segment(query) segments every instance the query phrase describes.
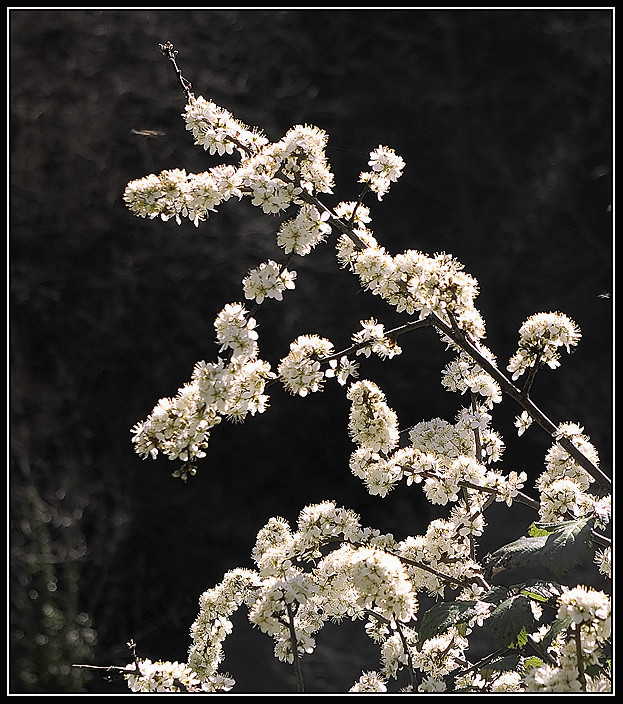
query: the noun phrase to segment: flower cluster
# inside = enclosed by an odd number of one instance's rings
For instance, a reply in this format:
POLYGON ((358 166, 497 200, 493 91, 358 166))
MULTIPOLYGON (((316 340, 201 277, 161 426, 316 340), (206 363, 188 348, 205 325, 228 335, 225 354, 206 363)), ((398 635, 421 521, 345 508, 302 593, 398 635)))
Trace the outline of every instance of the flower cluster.
MULTIPOLYGON (((594 478, 556 441, 548 450, 545 460, 545 470, 537 479, 536 486, 540 493, 540 514, 543 521, 556 522, 584 516, 595 515, 603 525, 609 522, 609 505, 588 492, 594 478)), ((564 437, 570 440, 595 466, 599 466, 599 455, 580 426, 574 423, 563 423, 558 428, 558 439, 564 437)))
MULTIPOLYGON (((196 144, 219 156, 239 152, 241 160, 240 166, 220 165, 200 174, 188 174, 182 169, 167 170, 130 182, 125 189, 124 200, 131 211, 139 217, 175 219, 179 225, 185 216, 197 225, 221 204, 233 196, 250 195, 252 203, 267 213, 277 213, 294 204, 305 205, 299 197, 303 191, 309 194, 317 192, 331 193, 333 178, 325 153, 327 134, 318 128, 299 125, 290 129, 282 139, 272 144, 256 130, 251 130, 232 116, 228 111, 203 98, 191 96, 184 115, 188 130, 192 132, 196 144)), ((306 208, 281 235, 280 244, 288 251, 305 254, 330 231, 325 216, 306 208)))
POLYGON ((282 223, 277 235, 277 244, 288 254, 292 253, 302 256, 309 254, 314 247, 325 239, 331 233, 331 226, 327 221, 329 217, 329 211, 321 213, 315 205, 304 204, 300 208, 296 216, 282 223))
POLYGON ((529 369, 537 365, 547 364, 551 369, 560 366, 560 348, 564 346, 569 353, 570 348, 576 346, 581 337, 581 333, 576 323, 567 316, 558 312, 539 313, 532 316, 524 322, 519 331, 520 339, 517 351, 509 361, 508 370, 512 372, 512 377, 514 381, 529 369))
POLYGON ((158 175, 153 174, 130 182, 126 187, 123 198, 130 210, 137 216, 152 219, 159 216, 164 221, 174 218, 179 225, 183 217, 189 218, 196 226, 221 204, 234 196, 239 198, 243 195, 240 189, 241 182, 233 167, 221 166, 199 174, 188 174, 182 169, 165 170, 158 175))
MULTIPOLYGON (((486 408, 492 401, 491 384, 484 383, 477 388, 486 389, 487 405, 460 409, 455 425, 439 418, 415 424, 409 431, 410 446, 398 448, 399 433, 396 413, 387 406, 384 395, 376 385, 369 381, 361 381, 352 385, 347 395, 352 402, 349 421, 349 433, 359 447, 351 454, 350 469, 353 474, 363 480, 369 493, 384 496, 402 479, 406 477, 407 484, 420 483, 429 501, 442 505, 457 502, 461 491, 469 496, 470 512, 455 507, 453 519, 458 533, 478 535, 483 531, 484 522, 481 512, 487 497, 493 495, 497 502, 506 502, 509 507, 527 480, 526 472, 511 472, 507 475, 486 468, 484 463, 490 464, 500 460, 504 449, 504 443, 498 434, 490 428, 491 417, 486 408)), ((487 376, 480 371, 475 376, 487 376)))
POLYGON ((133 666, 136 672, 124 674, 125 678, 131 691, 136 692, 170 692, 194 691, 200 688, 200 681, 196 674, 185 664, 167 661, 159 661, 153 662, 149 659, 139 660, 138 664, 128 665, 127 670, 133 666))
POLYGON ((287 390, 294 395, 305 396, 309 393, 321 390, 324 384, 325 376, 320 360, 333 352, 333 344, 328 340, 315 335, 305 335, 299 337, 290 344, 290 353, 282 359, 278 367, 278 375, 287 390))
POLYGON ((370 319, 366 321, 361 321, 362 330, 357 332, 352 335, 353 342, 357 345, 365 345, 357 350, 357 355, 362 354, 369 358, 371 353, 374 353, 383 359, 391 358, 397 355, 401 354, 402 350, 393 338, 389 337, 385 334, 384 325, 378 322, 374 319, 370 319))
POLYGON ((199 613, 191 630, 193 641, 189 653, 189 665, 202 681, 215 677, 223 657, 222 642, 231 630, 230 617, 239 606, 246 603, 251 622, 275 640, 275 656, 291 663, 295 656, 292 639, 295 634, 297 653, 311 652, 315 646, 314 635, 330 617, 361 616, 366 607, 381 609, 387 616, 411 618, 417 603, 404 569, 397 559, 383 552, 380 539, 372 530, 362 528, 355 513, 337 507, 331 501, 306 507, 301 513, 295 531, 282 519, 274 518, 259 532, 252 555, 258 570, 235 570, 227 573, 222 583, 201 595, 199 603, 199 613), (322 548, 337 540, 345 543, 319 561, 322 548), (315 567, 308 571, 303 570, 303 562, 311 560, 315 567), (355 543, 367 543, 368 547, 353 547, 355 543))
POLYGON ((187 130, 192 132, 196 145, 201 146, 212 155, 216 153, 220 156, 233 153, 235 148, 244 156, 259 150, 268 143, 267 139, 257 131, 251 130, 241 122, 234 118, 230 112, 201 96, 197 98, 191 95, 183 115, 187 130))
POLYGON ((254 570, 236 569, 227 573, 220 584, 202 594, 199 599, 199 612, 190 629, 192 641, 189 650, 188 663, 203 683, 218 676, 218 668, 224 656, 222 643, 232 630, 232 624, 229 617, 243 604, 253 603, 255 596, 263 583, 254 570))
POLYGON ((412 249, 394 257, 381 247, 367 227, 354 230, 360 241, 367 245, 363 249, 356 247, 347 235, 342 235, 337 241, 337 259, 342 267, 348 267, 358 276, 362 287, 385 300, 396 308, 398 312, 419 313, 421 319, 432 313, 438 316, 448 325, 456 324, 475 339, 481 339, 485 334, 484 322, 474 303, 478 293, 478 282, 463 270, 462 264, 448 254, 443 253, 430 256, 412 249))
POLYGON ((380 145, 377 149, 371 152, 368 164, 371 168, 371 171, 361 173, 359 181, 367 184, 371 191, 376 192, 379 201, 388 192, 391 182, 395 182, 402 174, 405 164, 404 160, 399 156, 395 154, 394 150, 380 145))
POLYGON ((258 334, 255 328, 257 324, 254 318, 249 317, 242 304, 238 303, 232 303, 224 306, 215 320, 214 325, 216 332, 217 341, 221 346, 219 351, 231 350, 232 358, 254 358, 257 353, 257 346, 258 334))
MULTIPOLYGON (((564 591, 559 600, 558 619, 570 619, 575 637, 568 638, 565 632, 560 633, 550 647, 554 657, 552 661, 529 669, 525 678, 526 692, 611 692, 611 684, 609 678, 599 665, 599 661, 605 642, 611 637, 611 609, 610 598, 602 592, 585 586, 578 586, 564 591)), ((532 634, 535 641, 541 641, 547 630, 532 634)))
POLYGON ((383 693, 387 692, 386 681, 380 676, 378 672, 373 671, 369 671, 363 673, 357 682, 350 688, 349 692, 354 693, 383 693))
POLYGON ((332 193, 333 176, 325 154, 327 135, 318 128, 298 125, 290 129, 284 137, 276 143, 268 144, 256 153, 243 160, 239 169, 239 175, 246 192, 252 197, 252 204, 262 208, 264 213, 277 213, 286 209, 292 204, 303 204, 302 196, 303 192, 310 194, 317 192, 332 193))
MULTIPOLYGON (((455 359, 446 365, 442 374, 442 385, 450 391, 464 393, 469 391, 473 394, 483 396, 485 407, 491 408, 502 400, 502 394, 499 384, 463 351, 461 350, 455 359)), ((481 352, 488 353, 489 360, 495 363, 495 357, 485 348, 481 348, 481 352)))
POLYGON ((179 662, 161 661, 152 662, 148 659, 139 659, 134 663, 127 666, 126 671, 134 668, 135 672, 126 672, 124 676, 131 691, 141 693, 206 693, 225 692, 231 690, 235 684, 234 680, 226 676, 220 675, 209 677, 202 682, 197 674, 187 665, 179 662))
MULTIPOLYGON (((250 621, 274 639, 276 657, 291 663, 295 656, 294 643, 298 656, 315 648, 315 636, 328 620, 367 619, 366 632, 379 645, 382 668, 378 673, 364 673, 351 691, 386 691, 387 679, 396 677, 410 659, 413 666, 430 676, 439 678, 455 669, 467 646, 467 640, 454 629, 421 643, 410 624, 418 612, 418 590, 438 595, 452 583, 474 581, 480 570, 469 558, 468 541, 455 538, 451 522, 441 520, 432 522, 425 536, 410 537, 398 543, 393 537, 362 526, 357 514, 327 501, 306 507, 300 514, 294 531, 283 518, 274 517, 259 531, 252 554, 257 570, 235 570, 226 574, 222 583, 201 595, 198 615, 191 630, 193 641, 189 653, 189 664, 202 683, 217 676, 223 657, 222 643, 231 629, 230 617, 243 603, 248 607, 250 621)), ((483 603, 479 618, 486 618, 490 604, 483 603)))
POLYGON ((216 335, 221 351, 229 350, 231 354, 229 361, 220 358, 216 363, 197 362, 193 370, 191 380, 182 387, 174 398, 161 399, 146 420, 138 423, 132 429, 135 451, 143 457, 156 457, 159 452, 172 459, 180 459, 186 464, 174 474, 185 479, 194 472, 193 459, 204 457, 211 429, 225 416, 235 420, 242 420, 249 414, 261 413, 266 409, 268 398, 264 393, 266 382, 274 377, 267 362, 258 359, 257 334, 254 320, 249 318, 241 304, 227 304, 215 319, 216 335))
POLYGON ((244 294, 246 298, 254 300, 258 303, 262 303, 265 298, 272 298, 276 300, 281 301, 283 297, 283 292, 287 289, 295 289, 295 284, 296 272, 290 272, 286 269, 282 267, 275 261, 270 260, 263 263, 258 267, 250 271, 243 281, 244 294))
POLYGON ((346 396, 352 402, 349 419, 349 432, 354 441, 359 447, 376 452, 387 453, 396 447, 399 439, 398 422, 396 414, 386 403, 385 394, 372 381, 362 380, 351 385, 346 396))

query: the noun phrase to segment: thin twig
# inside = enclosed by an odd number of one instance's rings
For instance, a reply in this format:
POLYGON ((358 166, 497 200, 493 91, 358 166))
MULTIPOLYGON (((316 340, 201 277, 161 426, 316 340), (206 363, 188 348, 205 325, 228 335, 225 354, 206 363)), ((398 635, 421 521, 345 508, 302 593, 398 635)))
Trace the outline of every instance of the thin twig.
POLYGON ((160 51, 171 63, 176 73, 179 82, 185 94, 188 103, 194 97, 191 91, 192 84, 183 76, 177 64, 176 57, 178 53, 174 48, 171 42, 168 41, 164 44, 159 44, 160 51))
POLYGON ((586 692, 586 677, 584 668, 584 664, 582 652, 581 633, 581 624, 575 624, 574 628, 575 634, 576 655, 578 671, 578 676, 583 692, 586 692))
POLYGON ((395 628, 398 633, 401 640, 403 649, 407 659, 407 667, 409 674, 412 689, 413 693, 418 691, 418 684, 415 669, 413 665, 413 660, 407 640, 400 626, 400 622, 396 619, 395 624, 395 628))

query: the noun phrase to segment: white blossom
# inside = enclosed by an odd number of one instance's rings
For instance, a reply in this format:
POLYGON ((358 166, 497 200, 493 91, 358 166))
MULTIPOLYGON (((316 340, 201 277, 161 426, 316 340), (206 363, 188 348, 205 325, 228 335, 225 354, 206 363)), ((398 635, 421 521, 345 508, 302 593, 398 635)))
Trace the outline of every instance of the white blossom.
POLYGON ((519 330, 520 338, 518 349, 511 359, 507 367, 512 374, 513 381, 536 364, 546 364, 552 368, 558 367, 560 357, 559 348, 564 346, 569 353, 570 348, 577 345, 581 337, 581 333, 576 323, 567 316, 558 312, 553 313, 539 313, 532 316, 525 321, 519 330))

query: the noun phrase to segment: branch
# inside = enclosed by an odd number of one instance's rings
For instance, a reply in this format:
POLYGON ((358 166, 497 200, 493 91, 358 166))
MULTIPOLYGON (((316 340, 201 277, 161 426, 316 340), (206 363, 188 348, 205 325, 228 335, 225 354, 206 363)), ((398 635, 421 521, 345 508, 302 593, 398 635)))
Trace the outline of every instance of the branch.
POLYGON ((298 651, 298 643, 296 633, 294 626, 294 614, 291 605, 286 602, 285 604, 288 615, 288 626, 290 633, 290 640, 293 653, 294 667, 297 684, 297 693, 304 693, 304 683, 300 658, 298 651))
MULTIPOLYGON (((430 316, 421 320, 413 321, 394 328, 385 332, 385 337, 395 339, 408 332, 430 326, 432 323, 430 316)), ((374 341, 367 340, 353 345, 341 351, 319 359, 320 362, 329 362, 336 359, 340 359, 344 356, 347 356, 372 345, 374 341)))
POLYGON ((174 48, 172 42, 167 42, 164 44, 159 44, 160 51, 171 63, 176 73, 179 82, 185 94, 187 102, 189 102, 193 96, 191 89, 192 85, 188 80, 184 78, 177 64, 176 57, 178 53, 174 48))
POLYGON ((579 465, 589 473, 602 488, 610 489, 611 479, 589 460, 568 438, 559 436, 558 428, 524 392, 516 387, 504 374, 500 369, 484 356, 462 330, 456 329, 448 325, 437 315, 432 313, 430 322, 442 332, 471 357, 491 376, 496 380, 504 392, 512 398, 557 442, 573 457, 579 465))

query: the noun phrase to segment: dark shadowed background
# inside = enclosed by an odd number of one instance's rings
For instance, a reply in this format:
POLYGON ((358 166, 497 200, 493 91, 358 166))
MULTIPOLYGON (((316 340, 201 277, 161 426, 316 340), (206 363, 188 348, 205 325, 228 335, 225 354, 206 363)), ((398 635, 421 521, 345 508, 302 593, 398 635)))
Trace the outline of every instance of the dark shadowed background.
MULTIPOLYGON (((130 428, 189 379, 195 361, 216 359, 212 321, 226 302, 241 300, 241 280, 251 266, 281 256, 274 237, 281 218, 266 216, 247 202, 229 202, 200 226, 136 219, 121 200, 126 182, 171 167, 200 172, 221 162, 194 146, 181 118, 185 98, 157 44, 171 40, 193 89, 278 140, 293 123, 313 124, 327 131, 336 188, 327 205, 356 198, 369 151, 383 143, 406 159, 404 176, 380 203, 371 198, 374 235, 394 255, 408 248, 453 253, 480 282, 479 307, 487 323, 487 343, 504 366, 515 350, 519 325, 534 312, 560 310, 578 322, 584 336, 576 352, 537 378, 533 396, 554 421, 578 421, 600 450, 603 470, 611 473, 612 307, 612 173, 612 18, 609 10, 230 10, 10 10, 10 564, 11 627, 10 692, 126 692, 122 683, 107 683, 71 664, 122 665, 130 661, 125 643, 134 638, 140 656, 184 661, 199 595, 235 566, 251 566, 250 553, 257 531, 275 514, 294 522, 303 506, 329 498, 360 513, 363 522, 400 537, 418 534, 446 509, 427 505, 417 487, 400 486, 386 498, 370 497, 348 468, 347 402, 341 386, 301 400, 273 386, 269 412, 236 426, 224 423, 214 430, 208 455, 188 485, 169 476, 174 466, 165 459, 143 461, 132 451, 130 428), (153 139, 136 133, 146 129, 162 133, 153 139)), ((297 262, 297 288, 280 303, 267 301, 258 315, 261 355, 275 365, 297 335, 314 332, 344 348, 361 320, 375 315, 390 328, 405 319, 360 290, 354 277, 336 266, 332 241, 297 262)), ((387 362, 361 359, 360 376, 378 382, 404 427, 438 416, 452 420, 464 399, 441 389, 439 372, 450 358, 434 333, 426 329, 402 339, 403 355, 387 362)), ((376 649, 347 625, 320 632, 318 650, 304 662, 309 692, 346 692, 362 671, 377 668, 376 649)), ((293 692, 291 668, 272 658, 272 641, 248 625, 242 612, 228 641, 223 669, 237 678, 236 692, 293 692)), ((505 399, 494 422, 508 444, 502 469, 540 474, 549 439, 535 427, 518 441, 512 422, 519 409, 505 399)), ((535 516, 520 506, 490 516, 497 529, 483 541, 483 553, 519 536, 535 516)))

